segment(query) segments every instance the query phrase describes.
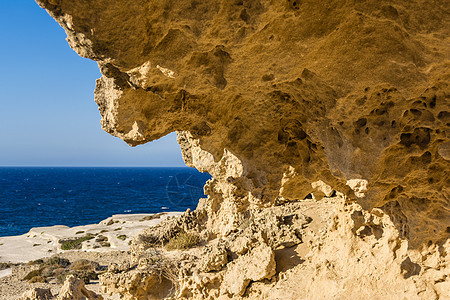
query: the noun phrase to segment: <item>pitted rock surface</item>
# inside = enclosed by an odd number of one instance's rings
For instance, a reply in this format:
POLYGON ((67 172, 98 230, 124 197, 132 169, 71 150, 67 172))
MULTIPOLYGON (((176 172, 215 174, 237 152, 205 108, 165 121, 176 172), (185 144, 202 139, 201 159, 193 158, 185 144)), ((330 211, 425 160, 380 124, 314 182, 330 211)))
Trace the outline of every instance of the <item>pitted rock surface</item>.
MULTIPOLYGON (((95 98, 101 112, 103 129, 132 145, 145 143, 177 130, 187 164, 212 173, 211 193, 222 194, 217 206, 229 211, 230 223, 238 222, 236 214, 252 205, 272 205, 277 199, 289 200, 302 199, 312 191, 311 184, 319 180, 357 200, 365 208, 379 207, 390 214, 413 248, 432 241, 443 244, 449 235, 449 167, 450 145, 448 134, 450 118, 449 95, 450 18, 446 1, 351 1, 335 0, 326 2, 253 0, 217 1, 208 0, 106 1, 36 0, 66 29, 69 44, 79 55, 98 61, 102 76, 97 82, 95 98), (367 180, 367 192, 354 192, 345 183, 351 179, 367 180)), ((218 222, 217 228, 230 231, 233 227, 226 228, 218 222)))

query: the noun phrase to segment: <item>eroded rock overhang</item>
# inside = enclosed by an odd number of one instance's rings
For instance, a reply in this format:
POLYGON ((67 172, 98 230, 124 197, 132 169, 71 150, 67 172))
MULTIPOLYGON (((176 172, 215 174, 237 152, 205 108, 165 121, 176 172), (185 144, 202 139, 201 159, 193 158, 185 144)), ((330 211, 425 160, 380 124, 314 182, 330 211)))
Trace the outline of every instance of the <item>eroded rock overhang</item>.
POLYGON ((205 190, 233 215, 253 205, 265 206, 306 197, 319 181, 344 193, 367 209, 381 208, 391 216, 401 233, 414 247, 429 242, 442 242, 450 236, 449 173, 450 142, 448 138, 450 118, 449 97, 449 17, 443 1, 330 1, 326 2, 250 0, 238 1, 169 1, 107 1, 36 0, 66 29, 69 44, 80 55, 97 61, 102 74, 96 85, 95 98, 101 112, 103 129, 132 145, 145 143, 179 130, 179 140, 187 164, 211 173, 214 179, 205 190))

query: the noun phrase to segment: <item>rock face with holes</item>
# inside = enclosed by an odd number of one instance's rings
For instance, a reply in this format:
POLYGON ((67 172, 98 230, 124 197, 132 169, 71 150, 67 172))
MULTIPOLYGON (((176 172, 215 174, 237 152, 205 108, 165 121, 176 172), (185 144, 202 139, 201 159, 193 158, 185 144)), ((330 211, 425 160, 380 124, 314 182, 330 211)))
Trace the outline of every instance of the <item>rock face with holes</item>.
POLYGON ((315 197, 332 195, 336 189, 366 210, 380 209, 392 218, 401 239, 406 239, 411 249, 445 244, 450 235, 449 187, 450 153, 449 129, 450 123, 450 45, 449 41, 450 20, 446 1, 350 1, 336 0, 328 1, 214 0, 96 1, 36 0, 67 32, 69 45, 80 55, 97 61, 102 74, 96 85, 95 98, 102 116, 101 124, 104 130, 133 146, 151 141, 178 130, 178 138, 186 164, 211 174, 214 178, 204 186, 209 198, 200 202, 199 209, 207 213, 206 226, 214 236, 227 236, 246 222, 247 210, 276 205, 305 198, 316 188, 315 197))
POLYGON ((450 26, 444 2, 426 1, 376 1, 350 2, 338 0, 320 4, 315 1, 271 1, 267 0, 205 1, 99 1, 37 0, 67 31, 69 45, 80 55, 98 61, 102 76, 97 82, 95 99, 101 112, 103 129, 132 145, 145 143, 179 130, 187 164, 214 174, 209 189, 223 198, 216 204, 236 213, 253 205, 270 205, 279 199, 287 200, 302 199, 312 191, 311 184, 319 180, 354 197, 366 208, 379 207, 392 215, 404 235, 416 248, 425 241, 442 242, 449 236, 449 171, 450 143, 448 139, 449 110, 449 44, 446 40, 450 26), (368 181, 366 194, 354 193, 345 185, 350 179, 362 179, 368 181), (224 170, 229 159, 239 161, 239 169, 224 170), (228 204, 227 197, 233 198, 233 204, 228 204))

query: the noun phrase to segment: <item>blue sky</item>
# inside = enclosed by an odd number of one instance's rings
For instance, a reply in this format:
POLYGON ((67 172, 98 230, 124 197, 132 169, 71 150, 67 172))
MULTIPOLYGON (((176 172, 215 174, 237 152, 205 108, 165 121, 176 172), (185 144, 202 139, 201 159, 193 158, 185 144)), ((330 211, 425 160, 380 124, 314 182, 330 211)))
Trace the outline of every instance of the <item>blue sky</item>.
POLYGON ((95 81, 100 75, 96 63, 78 56, 68 45, 65 32, 51 17, 32 0, 0 0, 0 84, 0 166, 184 166, 175 133, 148 144, 132 148, 119 139, 102 131, 99 123, 100 117, 93 95, 95 81))

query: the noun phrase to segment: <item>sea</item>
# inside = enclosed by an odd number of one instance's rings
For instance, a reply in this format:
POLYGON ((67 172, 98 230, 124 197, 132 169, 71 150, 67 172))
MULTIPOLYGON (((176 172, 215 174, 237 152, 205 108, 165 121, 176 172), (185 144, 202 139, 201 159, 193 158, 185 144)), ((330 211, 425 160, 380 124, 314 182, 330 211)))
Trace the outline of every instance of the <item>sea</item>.
POLYGON ((157 213, 167 211, 184 211, 189 208, 194 210, 200 198, 205 197, 202 188, 211 175, 204 173, 200 173, 194 168, 150 168, 112 167, 0 167, 0 236, 7 236, 20 235, 28 232, 31 228, 58 225, 74 226, 92 224, 97 223, 115 214, 157 213))

